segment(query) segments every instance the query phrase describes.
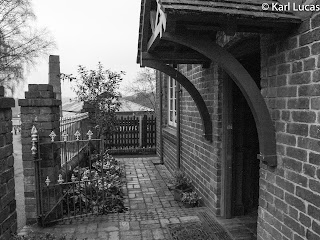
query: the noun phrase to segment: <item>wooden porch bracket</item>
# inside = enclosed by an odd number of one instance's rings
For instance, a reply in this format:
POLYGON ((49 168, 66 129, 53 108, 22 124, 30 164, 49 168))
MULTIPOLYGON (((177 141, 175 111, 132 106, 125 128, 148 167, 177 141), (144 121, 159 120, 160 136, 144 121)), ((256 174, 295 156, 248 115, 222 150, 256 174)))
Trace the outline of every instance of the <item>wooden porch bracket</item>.
POLYGON ((144 57, 142 59, 142 66, 149 67, 160 71, 175 79, 182 86, 183 86, 190 95, 194 101, 196 105, 201 116, 204 134, 204 138, 208 141, 212 142, 212 123, 210 115, 207 107, 201 95, 194 85, 190 82, 188 78, 174 68, 154 59, 152 59, 152 55, 146 53, 142 53, 144 57))
MULTIPOLYGON (((226 71, 226 72, 233 80, 239 88, 246 99, 254 117, 258 134, 261 160, 270 166, 277 166, 276 151, 276 146, 275 129, 266 104, 255 82, 247 71, 239 62, 235 57, 220 46, 208 38, 193 35, 183 34, 177 34, 164 32, 161 39, 174 42, 188 47, 197 51, 216 63, 226 71)), ((186 80, 184 79, 178 79, 183 80, 181 85, 185 84, 186 80)), ((157 67, 162 64, 153 62, 157 67)), ((192 91, 190 86, 188 87, 190 95, 192 91)), ((169 75, 173 77, 171 74, 177 74, 169 71, 169 75)), ((168 69, 163 69, 167 74, 168 69)), ((194 87, 189 81, 186 81, 190 84, 194 87)), ((205 120, 203 124, 207 124, 205 120)), ((201 109, 198 110, 202 113, 201 109)))

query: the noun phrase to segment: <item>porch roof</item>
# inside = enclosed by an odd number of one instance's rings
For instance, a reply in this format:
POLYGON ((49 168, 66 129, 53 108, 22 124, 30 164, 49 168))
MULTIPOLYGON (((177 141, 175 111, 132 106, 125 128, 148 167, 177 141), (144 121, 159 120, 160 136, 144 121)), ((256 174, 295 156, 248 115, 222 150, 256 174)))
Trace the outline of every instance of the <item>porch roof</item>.
POLYGON ((249 105, 255 119, 259 138, 260 153, 258 158, 272 167, 277 165, 276 145, 274 125, 265 102, 254 80, 247 71, 234 56, 216 42, 217 32, 222 31, 228 36, 232 36, 237 32, 260 33, 289 33, 303 21, 299 17, 290 12, 280 12, 269 10, 262 10, 262 3, 273 5, 277 1, 263 0, 186 0, 141 0, 140 26, 137 61, 140 65, 154 68, 165 73, 178 81, 192 97, 201 115, 204 135, 207 141, 212 141, 212 125, 211 118, 206 105, 201 95, 190 81, 178 71, 173 68, 177 64, 201 64, 205 67, 210 65, 212 60, 224 69, 241 90, 249 105))
POLYGON ((201 0, 141 0, 141 6, 140 23, 137 62, 142 64, 143 52, 149 52, 157 55, 157 58, 168 64, 185 63, 198 63, 203 64, 209 61, 198 53, 185 47, 161 39, 162 33, 178 33, 182 32, 192 34, 209 36, 211 39, 215 39, 217 31, 223 31, 228 35, 232 35, 236 32, 267 33, 284 32, 291 30, 293 26, 296 26, 301 23, 301 19, 290 12, 286 11, 281 12, 277 11, 272 11, 271 5, 277 2, 268 0, 201 0), (269 10, 262 10, 262 2, 270 5, 269 10))

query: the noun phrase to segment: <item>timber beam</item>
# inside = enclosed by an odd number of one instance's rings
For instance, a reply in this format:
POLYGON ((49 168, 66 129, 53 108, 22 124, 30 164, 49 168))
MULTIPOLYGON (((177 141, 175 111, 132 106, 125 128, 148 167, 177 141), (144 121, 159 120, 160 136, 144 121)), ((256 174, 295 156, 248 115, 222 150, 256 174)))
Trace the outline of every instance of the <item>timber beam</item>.
POLYGON ((159 61, 166 64, 201 64, 205 66, 210 66, 211 62, 211 60, 199 54, 190 53, 186 52, 182 53, 174 52, 167 52, 167 51, 163 53, 162 52, 158 52, 152 55, 146 52, 142 52, 141 55, 143 60, 154 60, 159 61))
POLYGON ((161 62, 156 60, 148 53, 144 53, 143 56, 149 56, 149 59, 142 59, 142 66, 152 68, 160 71, 175 79, 182 86, 183 86, 190 95, 194 101, 197 107, 202 120, 202 124, 204 133, 204 138, 208 141, 212 142, 212 123, 210 115, 207 107, 200 93, 190 81, 190 80, 181 73, 172 67, 165 64, 161 62))
POLYGON ((205 37, 198 37, 193 35, 183 34, 179 34, 163 33, 162 38, 167 41, 171 41, 188 47, 199 52, 216 63, 222 68, 223 68, 236 84, 239 88, 246 99, 254 117, 258 133, 260 153, 258 158, 270 166, 277 166, 277 161, 275 129, 267 106, 261 93, 255 82, 247 71, 234 56, 216 43, 205 37))

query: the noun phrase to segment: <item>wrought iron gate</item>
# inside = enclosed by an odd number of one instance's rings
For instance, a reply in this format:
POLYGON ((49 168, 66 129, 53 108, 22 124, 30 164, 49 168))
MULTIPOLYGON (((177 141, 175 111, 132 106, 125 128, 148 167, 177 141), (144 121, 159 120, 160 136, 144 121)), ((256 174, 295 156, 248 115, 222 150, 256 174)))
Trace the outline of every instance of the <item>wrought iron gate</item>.
POLYGON ((111 201, 116 201, 116 199, 108 198, 108 187, 107 180, 109 176, 104 170, 105 166, 108 166, 108 155, 105 155, 103 147, 104 145, 101 139, 93 139, 91 129, 86 133, 87 139, 82 138, 81 134, 78 130, 74 135, 74 140, 70 140, 70 136, 64 132, 61 136, 62 140, 55 141, 56 134, 51 131, 49 141, 43 141, 39 138, 37 129, 34 125, 31 131, 32 145, 31 150, 35 160, 35 179, 37 204, 38 222, 42 227, 51 223, 63 220, 71 220, 78 217, 82 217, 94 214, 99 214, 104 213, 111 201), (71 159, 68 159, 68 150, 78 154, 71 159), (80 167, 84 164, 80 158, 85 159, 87 167, 80 167), (60 160, 60 155, 65 158, 60 160))

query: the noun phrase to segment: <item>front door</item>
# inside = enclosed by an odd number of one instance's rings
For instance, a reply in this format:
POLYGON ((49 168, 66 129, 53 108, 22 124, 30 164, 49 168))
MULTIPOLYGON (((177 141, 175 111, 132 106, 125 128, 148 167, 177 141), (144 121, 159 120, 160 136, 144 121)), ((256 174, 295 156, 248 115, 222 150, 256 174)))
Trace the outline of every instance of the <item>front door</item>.
MULTIPOLYGON (((222 216, 228 218, 244 215, 252 213, 256 214, 258 206, 259 192, 259 161, 256 156, 259 152, 259 144, 256 126, 253 116, 245 98, 240 90, 234 82, 226 75, 223 82, 224 86, 223 113, 224 136, 223 134, 224 150, 223 169, 222 182, 223 186, 222 201, 222 216)), ((255 53, 239 58, 239 60, 260 87, 260 53, 255 53)))

